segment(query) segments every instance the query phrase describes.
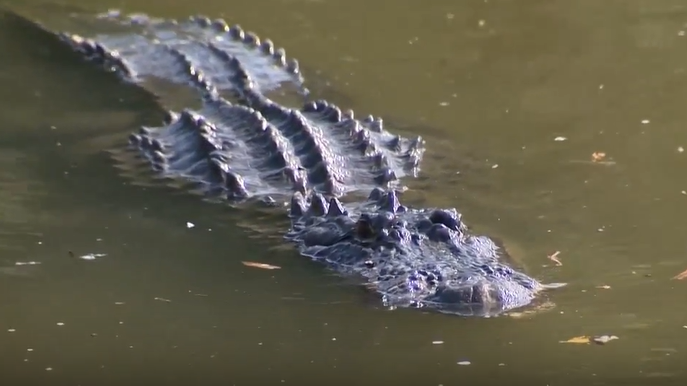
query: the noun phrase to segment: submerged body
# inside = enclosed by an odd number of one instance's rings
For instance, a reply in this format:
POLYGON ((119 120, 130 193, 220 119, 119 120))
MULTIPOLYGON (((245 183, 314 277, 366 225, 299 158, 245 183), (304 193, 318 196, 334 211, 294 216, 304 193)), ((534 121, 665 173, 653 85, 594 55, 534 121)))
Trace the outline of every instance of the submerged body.
POLYGON ((224 21, 195 16, 186 21, 156 20, 143 15, 124 17, 115 12, 98 16, 100 21, 116 31, 87 38, 69 33, 55 34, 75 50, 125 80, 156 94, 151 78, 198 92, 200 107, 168 112, 165 124, 159 127, 145 127, 130 136, 130 143, 160 176, 194 182, 202 193, 236 203, 255 198, 273 204, 290 202, 291 228, 284 237, 297 245, 301 255, 326 263, 340 274, 360 276, 389 306, 427 308, 460 315, 491 316, 530 304, 545 285, 503 263, 500 250, 489 237, 470 235, 455 209, 412 209, 400 204, 397 191, 402 177, 417 175, 425 148, 422 138, 405 138, 385 130, 381 119, 370 116, 357 120, 353 113, 322 100, 308 101, 301 107, 288 107, 267 97, 291 84, 301 97, 308 95, 297 61, 287 59, 284 51, 238 26, 228 26, 224 21), (367 201, 344 207, 338 199, 350 193, 371 191, 367 201))

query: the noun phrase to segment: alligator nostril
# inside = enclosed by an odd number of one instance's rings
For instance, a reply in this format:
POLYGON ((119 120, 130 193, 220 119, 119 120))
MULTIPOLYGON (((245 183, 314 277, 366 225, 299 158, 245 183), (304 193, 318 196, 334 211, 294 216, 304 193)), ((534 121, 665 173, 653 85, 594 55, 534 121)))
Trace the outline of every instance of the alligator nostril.
POLYGON ((375 233, 368 219, 360 218, 356 224, 355 228, 355 232, 358 237, 362 239, 368 239, 373 237, 375 233))
POLYGON ((474 304, 482 304, 487 300, 486 298, 486 294, 487 296, 485 289, 482 285, 477 284, 477 285, 472 286, 472 292, 471 303, 474 304))
POLYGON ((432 223, 445 225, 448 228, 455 231, 458 231, 460 227, 460 220, 457 215, 445 210, 435 210, 430 215, 429 219, 432 223))
POLYGON ((449 229, 445 225, 441 224, 433 224, 427 232, 427 235, 430 240, 438 242, 447 242, 451 240, 451 235, 449 229))

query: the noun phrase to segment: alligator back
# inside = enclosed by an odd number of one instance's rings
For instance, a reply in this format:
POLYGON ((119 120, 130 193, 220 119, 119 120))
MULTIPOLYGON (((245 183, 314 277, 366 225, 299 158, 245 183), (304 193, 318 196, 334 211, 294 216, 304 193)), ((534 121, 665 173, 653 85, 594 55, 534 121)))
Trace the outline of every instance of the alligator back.
POLYGON ((123 169, 132 169, 142 156, 160 178, 182 181, 193 186, 193 190, 209 197, 234 202, 255 198, 268 202, 286 201, 293 192, 316 192, 339 197, 352 192, 367 191, 374 187, 399 187, 399 179, 407 175, 416 176, 424 151, 423 138, 407 139, 384 130, 382 119, 370 116, 357 120, 353 114, 323 100, 302 103, 308 93, 297 60, 287 58, 284 50, 237 25, 230 26, 222 20, 213 20, 200 16, 183 21, 155 19, 142 15, 124 16, 112 12, 97 16, 108 32, 86 37, 70 33, 58 33, 59 38, 89 60, 116 74, 124 81, 137 85, 157 96, 160 103, 176 100, 174 94, 191 91, 199 97, 195 107, 168 108, 165 123, 156 127, 145 127, 128 137, 136 153, 113 150, 113 155, 123 169), (294 101, 296 95, 300 97, 298 107, 289 107, 270 98, 294 101))

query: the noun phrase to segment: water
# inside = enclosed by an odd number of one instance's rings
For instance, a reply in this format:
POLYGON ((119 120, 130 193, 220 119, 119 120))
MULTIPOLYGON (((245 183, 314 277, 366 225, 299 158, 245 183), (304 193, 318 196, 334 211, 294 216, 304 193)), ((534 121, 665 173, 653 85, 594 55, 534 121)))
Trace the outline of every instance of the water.
POLYGON ((46 11, 44 1, 9 1, 9 6, 58 25, 71 6, 102 11, 114 7, 166 17, 183 17, 197 13, 226 18, 273 40, 304 65, 305 76, 321 80, 324 94, 340 106, 388 117, 403 134, 422 134, 429 144, 421 179, 408 182, 413 205, 457 206, 475 231, 499 238, 531 274, 547 282, 569 282, 569 286, 548 294, 555 306, 532 315, 486 319, 461 319, 409 310, 386 310, 364 290, 297 255, 278 235, 288 226, 282 214, 230 209, 169 188, 137 186, 114 166, 105 150, 124 141, 128 133, 143 124, 159 123, 160 115, 146 95, 113 79, 16 25, 0 20, 0 127, 0 305, 0 366, 3 382, 14 385, 123 385, 139 381, 171 384, 240 385, 339 381, 343 384, 478 385, 518 381, 534 385, 684 384, 687 329, 687 282, 670 279, 687 267, 684 220, 687 216, 685 167, 687 78, 687 5, 678 0, 576 1, 394 1, 263 1, 260 7, 212 0, 97 1, 69 0, 46 11), (578 335, 618 335, 605 346, 558 343, 578 335), (264 270, 242 266, 243 259, 282 266, 281 270, 264 270), (604 162, 590 162, 593 152, 605 152, 604 162), (78 258, 89 253, 108 254, 92 261, 78 258), (546 258, 560 250, 561 267, 546 258))

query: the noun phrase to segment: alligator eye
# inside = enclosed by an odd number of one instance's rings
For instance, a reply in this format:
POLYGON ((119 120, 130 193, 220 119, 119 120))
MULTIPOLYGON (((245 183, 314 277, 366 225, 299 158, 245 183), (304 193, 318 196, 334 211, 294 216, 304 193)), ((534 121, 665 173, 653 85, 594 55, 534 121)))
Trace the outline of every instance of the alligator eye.
POLYGON ((357 221, 356 225, 355 232, 358 237, 362 239, 368 239, 373 237, 374 235, 374 231, 368 221, 364 219, 361 219, 357 221))

